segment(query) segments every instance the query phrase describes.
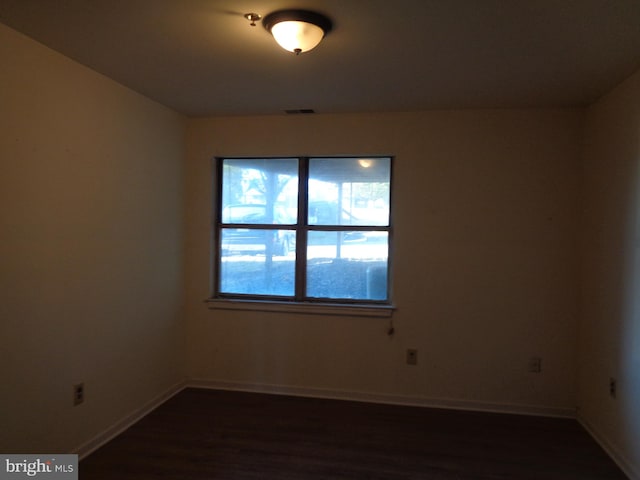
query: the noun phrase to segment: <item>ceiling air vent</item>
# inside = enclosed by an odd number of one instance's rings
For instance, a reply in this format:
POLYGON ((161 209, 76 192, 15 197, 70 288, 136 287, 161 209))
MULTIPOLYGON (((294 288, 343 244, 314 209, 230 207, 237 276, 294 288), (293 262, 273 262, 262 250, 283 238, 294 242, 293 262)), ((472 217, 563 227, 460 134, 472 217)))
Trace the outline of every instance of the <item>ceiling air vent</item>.
POLYGON ((287 114, 313 114, 316 112, 312 109, 288 109, 284 111, 287 114))

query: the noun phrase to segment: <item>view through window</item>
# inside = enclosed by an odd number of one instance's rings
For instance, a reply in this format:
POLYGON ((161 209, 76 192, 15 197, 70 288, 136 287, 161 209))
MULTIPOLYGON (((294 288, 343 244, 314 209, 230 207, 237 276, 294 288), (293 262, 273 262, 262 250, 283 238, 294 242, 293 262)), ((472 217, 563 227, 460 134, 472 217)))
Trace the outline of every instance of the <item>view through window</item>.
POLYGON ((218 195, 215 240, 215 297, 298 301, 368 303, 389 303, 389 276, 391 172, 391 157, 343 158, 297 157, 293 158, 223 158, 217 160, 218 195))

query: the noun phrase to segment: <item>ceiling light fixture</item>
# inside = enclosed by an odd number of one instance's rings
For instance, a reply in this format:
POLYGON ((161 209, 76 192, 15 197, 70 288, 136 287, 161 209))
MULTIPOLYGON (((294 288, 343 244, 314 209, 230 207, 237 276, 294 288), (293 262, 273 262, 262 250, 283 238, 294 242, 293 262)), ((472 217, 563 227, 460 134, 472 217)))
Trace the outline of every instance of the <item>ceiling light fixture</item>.
POLYGON ((265 29, 271 33, 278 44, 283 48, 298 55, 303 52, 306 52, 316 47, 324 37, 332 28, 332 23, 330 19, 321 14, 305 10, 281 10, 272 13, 264 17, 262 21, 265 29))

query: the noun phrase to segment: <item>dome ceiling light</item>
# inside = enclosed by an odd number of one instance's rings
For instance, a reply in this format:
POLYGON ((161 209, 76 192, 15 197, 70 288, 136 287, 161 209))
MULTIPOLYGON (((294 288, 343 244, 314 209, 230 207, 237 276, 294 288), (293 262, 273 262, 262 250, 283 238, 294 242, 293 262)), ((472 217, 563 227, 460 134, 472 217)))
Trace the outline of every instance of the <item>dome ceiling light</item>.
POLYGON ((318 13, 305 10, 279 10, 271 13, 265 16, 262 22, 266 30, 270 32, 278 44, 283 48, 298 55, 301 53, 311 50, 317 46, 328 32, 332 30, 332 23, 330 19, 318 13))

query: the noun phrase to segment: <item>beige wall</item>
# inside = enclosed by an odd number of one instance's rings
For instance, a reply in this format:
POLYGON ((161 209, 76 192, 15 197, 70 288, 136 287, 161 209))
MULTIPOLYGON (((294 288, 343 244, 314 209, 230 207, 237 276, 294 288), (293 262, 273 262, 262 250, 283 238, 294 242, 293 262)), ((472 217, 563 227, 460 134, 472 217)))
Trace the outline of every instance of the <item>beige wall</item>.
POLYGON ((550 413, 570 413, 575 405, 575 371, 578 279, 577 222, 579 211, 579 160, 583 113, 578 110, 496 110, 354 115, 236 117, 189 120, 186 169, 186 316, 188 323, 188 372, 191 377, 243 388, 275 385, 288 389, 318 389, 322 391, 364 393, 455 404, 468 407, 529 410, 550 413), (394 154, 395 262, 393 274, 396 336, 388 338, 386 319, 209 310, 202 301, 210 294, 211 159, 215 156, 300 155, 394 154), (529 357, 536 355, 543 358, 543 373, 535 375, 527 371, 529 357), (404 365, 406 348, 419 349, 419 366, 404 365))
POLYGON ((68 452, 97 435, 170 388, 182 378, 181 278, 182 240, 182 170, 184 119, 175 113, 54 52, 0 24, 0 316, 0 340, 3 344, 0 365, 0 452, 68 452), (86 403, 72 407, 72 384, 85 381, 86 403))
POLYGON ((640 478, 640 172, 640 71, 588 109, 585 137, 583 238, 585 258, 584 264, 579 375, 580 380, 579 409, 580 416, 629 470, 635 472, 635 478, 640 478), (618 389, 616 400, 609 396, 609 381, 611 377, 617 379, 618 389))

